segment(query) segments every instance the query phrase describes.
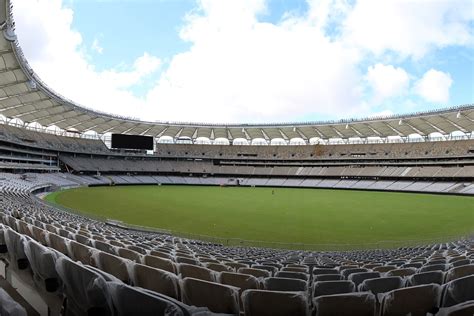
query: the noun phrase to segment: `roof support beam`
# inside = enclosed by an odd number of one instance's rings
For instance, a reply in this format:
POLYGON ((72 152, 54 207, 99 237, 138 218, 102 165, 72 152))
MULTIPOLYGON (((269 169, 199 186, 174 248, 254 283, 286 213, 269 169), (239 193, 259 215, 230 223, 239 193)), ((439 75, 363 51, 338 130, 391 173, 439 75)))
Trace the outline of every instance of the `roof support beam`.
POLYGON ((443 117, 444 119, 452 125, 459 129, 461 131, 465 133, 469 132, 468 131, 462 127, 446 117, 443 117))
MULTIPOLYGON (((375 133, 376 136, 382 137, 384 135, 378 131, 369 124, 365 124, 365 126, 366 126, 374 133, 375 133)), ((399 133, 399 132, 395 130, 395 129, 390 126, 390 128, 398 133, 399 133)))

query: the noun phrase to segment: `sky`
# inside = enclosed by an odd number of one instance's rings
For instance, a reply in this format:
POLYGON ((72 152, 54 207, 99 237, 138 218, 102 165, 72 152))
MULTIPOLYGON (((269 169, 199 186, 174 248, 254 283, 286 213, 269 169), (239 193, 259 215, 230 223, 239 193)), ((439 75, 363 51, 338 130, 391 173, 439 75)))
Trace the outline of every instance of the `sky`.
POLYGON ((13 0, 13 12, 18 40, 30 65, 45 83, 55 91, 83 106, 104 112, 151 121, 238 123, 316 121, 367 117, 417 112, 474 103, 474 0, 185 0, 13 0))

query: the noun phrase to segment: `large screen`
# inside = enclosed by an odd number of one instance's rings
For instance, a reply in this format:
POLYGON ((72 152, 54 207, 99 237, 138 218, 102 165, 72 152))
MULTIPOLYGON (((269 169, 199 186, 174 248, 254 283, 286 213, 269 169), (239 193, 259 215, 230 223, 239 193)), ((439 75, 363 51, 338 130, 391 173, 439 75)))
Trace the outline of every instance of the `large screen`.
POLYGON ((111 145, 112 148, 129 149, 150 150, 154 150, 153 141, 153 137, 149 136, 132 135, 118 134, 112 134, 112 138, 111 145))

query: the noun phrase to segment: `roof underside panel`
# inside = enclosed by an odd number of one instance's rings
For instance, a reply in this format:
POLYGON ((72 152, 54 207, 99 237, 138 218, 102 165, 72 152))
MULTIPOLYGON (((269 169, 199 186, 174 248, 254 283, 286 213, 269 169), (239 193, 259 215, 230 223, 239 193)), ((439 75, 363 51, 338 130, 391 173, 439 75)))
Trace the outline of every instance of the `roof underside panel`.
MULTIPOLYGON (((0 31, 0 114, 8 118, 18 118, 26 123, 37 122, 44 126, 55 125, 64 129, 74 129, 80 132, 93 130, 100 134, 107 133, 123 133, 148 135, 157 137, 166 135, 174 138, 180 136, 195 138, 199 137, 218 138, 243 138, 247 139, 262 138, 269 140, 276 138, 291 139, 300 137, 307 140, 314 137, 325 138, 343 138, 358 137, 362 138, 378 136, 383 137, 398 135, 404 137, 414 133, 425 136, 435 132, 447 134, 457 131, 468 133, 474 132, 474 105, 466 105, 444 110, 382 118, 371 118, 359 120, 347 120, 335 122, 325 122, 282 124, 210 124, 155 122, 138 121, 95 111, 81 106, 59 95, 42 82, 24 59, 22 51, 17 42, 9 42, 0 31)), ((6 14, 7 25, 13 26, 10 9, 10 0, 0 2, 4 7, 0 9, 1 15, 6 14)))

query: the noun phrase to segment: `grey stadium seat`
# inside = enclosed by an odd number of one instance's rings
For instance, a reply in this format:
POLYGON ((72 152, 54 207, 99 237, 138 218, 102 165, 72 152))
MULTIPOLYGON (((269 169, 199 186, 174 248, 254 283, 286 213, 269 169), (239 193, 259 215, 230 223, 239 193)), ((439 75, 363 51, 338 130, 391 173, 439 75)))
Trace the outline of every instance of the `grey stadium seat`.
POLYGON ((299 272, 283 271, 279 271, 274 275, 277 277, 289 278, 298 279, 306 281, 308 281, 309 278, 307 274, 305 273, 299 272))
POLYGON ((442 307, 449 307, 470 300, 474 300, 474 275, 470 275, 456 279, 447 283, 443 285, 441 304, 442 307))
POLYGON ((43 289, 49 292, 53 292, 56 291, 60 284, 58 275, 55 268, 55 263, 57 259, 58 255, 54 252, 33 240, 29 240, 25 246, 25 252, 28 258, 29 263, 31 268, 33 272, 33 277, 36 283, 43 289))
POLYGON ((173 315, 180 316, 189 315, 178 304, 169 299, 157 296, 145 291, 125 285, 126 284, 115 282, 108 282, 107 286, 111 294, 112 301, 118 316, 129 316, 140 315, 149 316, 162 315, 169 316, 173 315))
POLYGON ((430 272, 426 272, 414 274, 408 277, 407 282, 407 286, 411 286, 427 284, 433 283, 441 285, 443 283, 444 277, 444 272, 440 271, 428 271, 430 272))
POLYGON ((77 316, 90 314, 99 315, 112 315, 112 307, 110 304, 110 298, 105 279, 102 276, 79 263, 76 263, 64 257, 60 257, 56 262, 56 269, 64 285, 67 302, 66 316, 72 315, 77 316))
POLYGON ((185 278, 180 281, 182 297, 182 301, 186 304, 201 307, 206 307, 213 312, 218 313, 224 313, 237 315, 240 313, 239 296, 238 288, 231 286, 206 281, 193 278, 185 278))
POLYGON ((342 275, 338 274, 320 274, 318 275, 313 275, 313 280, 316 281, 332 281, 343 280, 344 278, 342 275))
POLYGON ((315 297, 323 295, 330 295, 335 294, 350 293, 355 291, 355 286, 352 281, 344 280, 339 281, 318 281, 313 284, 312 292, 312 296, 315 297))
POLYGON ((8 294, 4 289, 0 288, 0 315, 5 316, 27 316, 27 314, 26 310, 9 295, 8 294))
POLYGON ((277 291, 301 291, 306 292, 308 287, 307 282, 302 280, 296 279, 285 278, 275 277, 270 277, 263 280, 264 289, 268 290, 277 291))
POLYGON ((436 284, 428 284, 426 285, 422 285, 403 288, 398 289, 382 294, 383 298, 381 300, 381 316, 387 316, 410 315, 414 316, 421 315, 425 315, 428 313, 436 313, 439 305, 440 297, 440 286, 436 284))
POLYGON ((202 280, 214 282, 216 279, 216 272, 204 267, 189 264, 183 263, 182 263, 178 265, 178 272, 182 279, 189 277, 202 280))
POLYGON ((263 278, 270 277, 270 272, 265 270, 260 269, 248 268, 239 268, 238 271, 238 273, 249 274, 254 276, 258 278, 263 278))
POLYGON ((465 265, 452 268, 446 272, 445 282, 448 282, 465 276, 472 275, 474 274, 474 264, 468 264, 470 265, 465 265))
POLYGON ((147 265, 153 267, 171 272, 176 274, 177 272, 177 268, 175 263, 168 259, 158 257, 150 255, 145 255, 143 258, 143 263, 147 265))
POLYGON ((133 264, 134 285, 148 289, 171 297, 179 300, 179 278, 173 273, 144 265, 140 264, 133 264))
POLYGON ((438 316, 461 316, 474 315, 474 300, 470 300, 472 301, 468 301, 454 305, 450 307, 441 308, 437 314, 435 315, 438 316))
POLYGON ((8 255, 15 268, 22 269, 26 269, 28 266, 28 260, 25 251, 24 247, 24 243, 27 239, 23 236, 12 230, 12 229, 8 228, 4 233, 5 243, 8 250, 8 255))
POLYGON ((397 276, 395 277, 390 277, 370 279, 364 280, 359 286, 358 291, 369 291, 376 295, 382 293, 387 292, 403 287, 404 285, 403 279, 397 276))
POLYGON ((361 272, 357 273, 353 273, 349 275, 349 280, 353 282, 354 282, 356 289, 360 283, 361 284, 364 280, 369 279, 378 278, 380 277, 380 273, 378 272, 361 272))
POLYGON ((318 316, 374 316, 376 307, 376 300, 374 295, 370 293, 344 293, 346 294, 325 295, 317 297, 313 299, 313 304, 315 308, 315 315, 318 316))
POLYGON ((242 293, 242 298, 244 306, 244 311, 246 316, 285 316, 289 315, 296 316, 305 316, 309 315, 309 309, 306 295, 300 292, 286 292, 257 290, 247 290, 242 293))

